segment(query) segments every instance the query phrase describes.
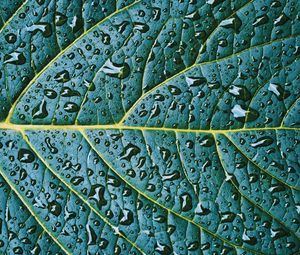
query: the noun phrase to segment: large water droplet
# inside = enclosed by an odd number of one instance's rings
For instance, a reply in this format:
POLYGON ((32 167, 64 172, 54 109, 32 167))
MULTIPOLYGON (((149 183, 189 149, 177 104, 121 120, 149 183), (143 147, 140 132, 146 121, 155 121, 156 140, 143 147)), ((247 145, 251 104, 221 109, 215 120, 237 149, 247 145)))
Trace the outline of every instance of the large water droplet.
POLYGON ((273 142, 274 141, 272 137, 268 136, 264 136, 262 137, 261 137, 254 142, 250 144, 253 148, 263 147, 271 145, 273 142))
POLYGON ((268 89, 270 91, 275 94, 279 101, 281 101, 285 99, 290 96, 290 92, 289 91, 285 91, 280 85, 272 83, 270 83, 268 89))
POLYGON ((48 208, 49 212, 56 216, 59 216, 61 213, 62 209, 61 205, 56 201, 55 200, 51 201, 48 205, 48 208))
POLYGON ((18 153, 18 160, 23 163, 31 163, 35 160, 35 156, 32 151, 31 151, 27 149, 21 148, 18 153))
POLYGON ((137 155, 141 151, 139 147, 131 143, 130 143, 128 144, 124 147, 124 148, 123 152, 119 155, 121 158, 122 159, 126 159, 124 160, 130 161, 133 156, 137 155))
POLYGON ((23 53, 21 52, 16 51, 9 54, 6 54, 4 57, 4 63, 7 63, 17 65, 21 65, 25 63, 26 63, 26 59, 23 53))
POLYGON ((191 210, 193 206, 192 202, 192 198, 190 194, 186 193, 182 193, 184 194, 180 195, 180 199, 181 207, 182 211, 185 212, 191 210))
POLYGON ((128 64, 126 63, 121 64, 113 63, 109 58, 101 69, 101 71, 102 71, 109 76, 114 77, 121 79, 123 79, 129 76, 130 72, 130 68, 128 64))
POLYGON ((238 99, 245 100, 243 101, 248 101, 251 97, 251 95, 247 88, 243 87, 244 86, 231 85, 229 88, 229 93, 230 93, 236 97, 238 99))

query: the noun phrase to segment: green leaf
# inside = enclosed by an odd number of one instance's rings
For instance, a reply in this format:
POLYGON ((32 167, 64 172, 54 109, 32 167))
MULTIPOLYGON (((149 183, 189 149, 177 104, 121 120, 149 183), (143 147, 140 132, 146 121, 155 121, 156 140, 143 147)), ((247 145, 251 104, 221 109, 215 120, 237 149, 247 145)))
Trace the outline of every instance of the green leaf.
POLYGON ((300 252, 300 88, 299 84, 300 8, 298 1, 272 0, 232 1, 226 0, 170 1, 44 1, 17 2, 14 8, 3 2, 11 11, 2 19, 6 22, 0 31, 0 120, 0 190, 0 254, 240 254, 296 254, 300 252))

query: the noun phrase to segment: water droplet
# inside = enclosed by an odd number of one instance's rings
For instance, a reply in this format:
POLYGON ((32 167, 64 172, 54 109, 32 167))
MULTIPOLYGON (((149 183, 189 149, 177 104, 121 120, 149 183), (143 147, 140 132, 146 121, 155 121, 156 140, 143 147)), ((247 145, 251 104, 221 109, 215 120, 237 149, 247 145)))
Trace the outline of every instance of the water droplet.
POLYGON ((48 112, 46 108, 47 104, 45 100, 43 99, 38 105, 34 107, 32 111, 32 115, 33 119, 37 119, 37 118, 41 119, 46 117, 48 116, 48 112))
POLYGON ((21 65, 25 63, 26 63, 26 59, 23 53, 21 52, 16 51, 9 54, 6 54, 4 57, 4 63, 7 63, 17 65, 21 65))
POLYGON ((57 82, 62 83, 64 83, 70 80, 69 72, 67 70, 63 70, 63 71, 57 73, 54 78, 57 82))
POLYGON ((89 199, 96 201, 98 207, 101 211, 102 206, 106 205, 107 203, 107 202, 104 197, 105 188, 104 186, 99 184, 94 184, 96 185, 92 185, 89 195, 88 194, 89 199))
POLYGON ((272 137, 268 136, 264 136, 262 137, 261 137, 254 142, 250 144, 253 148, 263 147, 271 145, 273 142, 274 141, 272 137))
POLYGON ((199 86, 205 84, 207 81, 205 77, 186 77, 186 81, 188 85, 192 87, 195 86, 199 86))
POLYGON ((128 64, 127 63, 119 64, 113 63, 109 58, 101 69, 101 71, 102 71, 109 76, 114 77, 121 79, 123 79, 129 76, 130 72, 130 68, 128 64))
POLYGON ((88 235, 88 245, 95 245, 97 240, 97 236, 94 229, 88 224, 87 223, 86 227, 88 235))
POLYGON ((54 200, 48 204, 48 208, 49 212, 56 216, 59 216, 61 213, 62 209, 61 205, 56 201, 54 200))
POLYGON ((49 23, 41 22, 36 24, 35 24, 29 27, 27 27, 27 31, 32 33, 34 36, 38 31, 42 32, 42 33, 44 37, 48 37, 52 35, 52 29, 50 24, 49 23))
POLYGON ((290 234, 285 230, 281 228, 277 228, 279 229, 271 229, 271 236, 273 240, 276 240, 282 237, 287 236, 290 234))
POLYGON ((141 32, 141 33, 145 33, 145 32, 149 31, 149 26, 147 24, 139 22, 134 22, 134 30, 137 30, 141 32))
POLYGON ((132 224, 134 220, 133 216, 133 212, 127 209, 123 209, 125 210, 122 210, 119 216, 119 220, 121 225, 128 225, 132 224))
POLYGON ((280 102, 281 101, 285 99, 290 96, 290 92, 289 91, 285 91, 280 85, 272 83, 270 83, 268 89, 270 91, 274 93, 280 102))
POLYGON ((55 25, 57 26, 61 26, 66 23, 67 19, 68 19, 67 16, 66 16, 63 14, 59 12, 56 12, 55 15, 55 25))
POLYGON ((66 104, 65 102, 64 109, 65 111, 71 113, 78 112, 80 109, 78 105, 72 102, 67 102, 66 104))
POLYGON ((233 222, 234 218, 235 220, 236 215, 234 213, 230 212, 225 212, 221 213, 221 223, 232 222, 233 222))
POLYGON ((274 25, 276 26, 280 26, 285 24, 289 19, 284 12, 283 14, 282 14, 274 21, 274 25))
POLYGON ((170 158, 171 154, 170 150, 169 150, 164 147, 159 147, 159 150, 162 157, 164 161, 166 161, 170 158))
POLYGON ((121 158, 122 159, 126 159, 124 160, 130 161, 133 156, 134 156, 141 152, 140 148, 135 145, 131 143, 127 144, 124 148, 123 152, 119 155, 121 158))
POLYGON ((51 153, 54 154, 58 153, 58 149, 52 145, 49 137, 46 137, 45 140, 45 142, 47 146, 50 150, 51 153))
POLYGON ((44 91, 44 95, 50 99, 55 99, 57 97, 57 93, 53 90, 49 89, 45 89, 44 91))
POLYGON ((192 203, 192 199, 191 195, 187 193, 184 193, 180 195, 180 199, 181 207, 182 211, 185 212, 191 210, 193 206, 192 203))
POLYGON ((181 89, 178 88, 178 87, 171 85, 170 86, 169 84, 168 89, 172 95, 180 95, 182 93, 181 89))
POLYGON ((236 14, 233 18, 231 18, 224 20, 220 23, 220 26, 225 28, 229 28, 233 29, 236 33, 239 33, 239 30, 242 24, 241 20, 240 19, 236 14))
POLYGON ((243 242, 244 242, 250 245, 254 245, 257 244, 257 238, 255 237, 251 237, 246 234, 246 231, 244 231, 242 238, 243 242))
POLYGON ((82 18, 79 16, 75 15, 72 20, 70 24, 70 26, 72 29, 73 33, 75 33, 79 31, 79 30, 83 28, 84 23, 82 18))
POLYGON ((23 148, 19 150, 18 155, 18 160, 23 163, 31 163, 35 160, 35 156, 32 151, 23 148))
POLYGON ((252 25, 256 27, 267 23, 269 21, 269 17, 265 14, 257 17, 256 17, 252 25))
POLYGON ((163 181, 172 181, 176 180, 180 178, 180 172, 175 170, 176 171, 171 172, 173 173, 164 174, 163 177, 163 181))
POLYGON ((16 42, 17 38, 17 36, 15 34, 11 33, 5 35, 5 39, 8 43, 12 44, 16 42))
POLYGON ((255 120, 259 117, 259 113, 255 110, 251 108, 247 109, 249 110, 244 110, 241 106, 236 104, 232 109, 231 111, 233 114, 234 118, 241 122, 250 122, 255 120), (246 118, 247 116, 247 120, 246 118))
POLYGON ((214 145, 215 143, 215 142, 212 136, 206 135, 205 135, 199 140, 199 144, 202 146, 206 147, 210 147, 214 145))
POLYGON ((78 92, 79 91, 73 90, 67 87, 63 87, 60 93, 61 96, 64 97, 80 96, 82 95, 78 92))
POLYGON ((236 98, 241 100, 248 101, 251 97, 251 95, 248 89, 242 86, 232 85, 229 88, 229 93, 230 93, 236 97, 236 98))
POLYGON ((172 248, 165 244, 162 244, 158 242, 155 245, 155 251, 159 253, 159 254, 166 255, 171 255, 173 252, 172 248))
POLYGON ((71 183, 76 186, 77 186, 83 182, 84 180, 85 179, 81 176, 75 176, 71 178, 71 183))
POLYGON ((270 188, 269 189, 270 192, 272 193, 285 191, 286 190, 285 186, 278 184, 272 184, 270 188))

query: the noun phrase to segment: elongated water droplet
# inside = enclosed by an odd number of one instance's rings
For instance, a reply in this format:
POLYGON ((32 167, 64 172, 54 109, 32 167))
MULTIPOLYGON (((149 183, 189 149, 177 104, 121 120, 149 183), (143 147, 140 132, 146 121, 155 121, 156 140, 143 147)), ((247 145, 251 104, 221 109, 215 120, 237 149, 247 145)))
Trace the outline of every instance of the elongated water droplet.
POLYGON ((273 142, 274 141, 272 137, 268 136, 264 136, 262 137, 261 137, 254 142, 250 144, 253 148, 263 147, 271 145, 273 142))
POLYGON ((267 23, 269 21, 269 17, 265 14, 264 15, 256 17, 252 25, 256 27, 267 23))

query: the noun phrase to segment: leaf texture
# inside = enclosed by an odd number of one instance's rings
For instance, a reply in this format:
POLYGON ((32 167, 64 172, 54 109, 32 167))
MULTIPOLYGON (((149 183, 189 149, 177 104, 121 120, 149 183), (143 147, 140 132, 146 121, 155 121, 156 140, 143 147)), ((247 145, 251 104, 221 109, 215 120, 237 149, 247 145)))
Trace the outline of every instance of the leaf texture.
POLYGON ((0 224, 0 254, 184 254, 298 254, 300 250, 300 138, 299 63, 300 3, 295 0, 263 0, 121 1, 69 1, 39 0, 0 4, 3 23, 0 33, 0 125, 0 224))

